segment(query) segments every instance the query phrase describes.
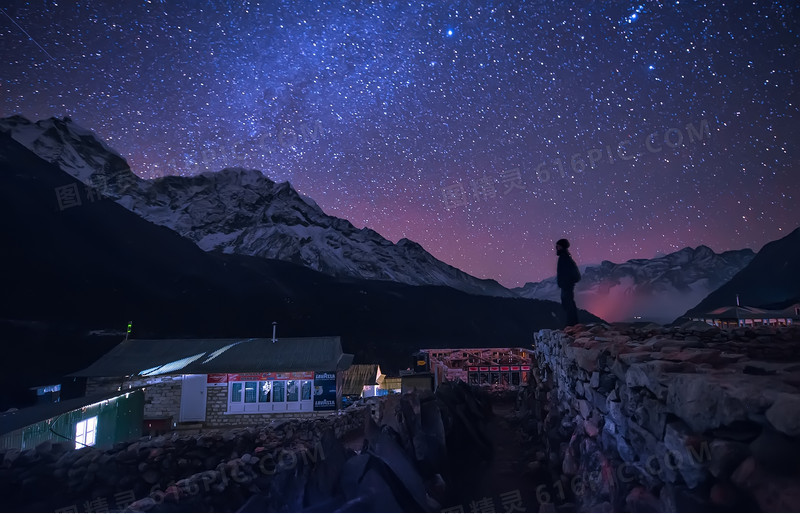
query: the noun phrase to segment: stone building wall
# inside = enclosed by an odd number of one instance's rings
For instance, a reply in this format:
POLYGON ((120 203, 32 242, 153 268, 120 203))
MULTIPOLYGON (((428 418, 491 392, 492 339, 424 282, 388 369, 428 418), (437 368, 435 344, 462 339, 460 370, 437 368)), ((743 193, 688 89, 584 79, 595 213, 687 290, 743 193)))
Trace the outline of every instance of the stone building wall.
MULTIPOLYGON (((162 375, 162 376, 142 378, 130 380, 125 377, 101 378, 91 378, 87 380, 86 394, 110 393, 131 387, 145 386, 144 419, 171 417, 174 424, 180 421, 182 375, 162 375)), ((314 418, 325 417, 335 413, 335 411, 270 413, 227 414, 227 384, 218 385, 208 384, 207 390, 206 419, 202 426, 210 428, 228 426, 252 426, 261 424, 272 419, 301 418, 314 418)))
POLYGON ((144 419, 171 417, 173 422, 178 422, 180 413, 182 375, 162 375, 162 376, 131 379, 127 377, 104 377, 96 378, 92 377, 87 379, 86 396, 102 393, 111 393, 135 387, 145 387, 144 396, 144 419))
POLYGON ((529 388, 523 401, 537 422, 539 435, 549 443, 549 459, 561 483, 539 485, 536 495, 554 503, 576 503, 583 509, 624 511, 703 511, 711 509, 747 509, 780 511, 800 509, 800 327, 723 330, 700 323, 691 323, 674 328, 657 326, 603 325, 569 327, 566 331, 542 330, 535 335, 536 387, 529 388))
POLYGON ((158 418, 171 417, 173 422, 178 422, 180 418, 180 409, 182 386, 181 375, 176 376, 163 376, 161 381, 152 383, 145 388, 144 418, 158 418))

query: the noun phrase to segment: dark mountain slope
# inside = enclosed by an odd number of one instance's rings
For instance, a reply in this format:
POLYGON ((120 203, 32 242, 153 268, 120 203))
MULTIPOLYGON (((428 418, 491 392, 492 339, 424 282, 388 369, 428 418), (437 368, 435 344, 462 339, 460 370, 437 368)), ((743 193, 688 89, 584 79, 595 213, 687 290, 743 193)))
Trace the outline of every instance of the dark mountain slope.
MULTIPOLYGON (((471 295, 443 286, 409 286, 392 282, 337 279, 291 263, 254 257, 206 252, 167 228, 155 225, 107 199, 89 201, 83 184, 0 133, 0 235, 5 243, 0 250, 3 267, 0 336, 8 364, 0 389, 7 396, 41 382, 56 381, 62 375, 86 365, 120 340, 120 336, 102 338, 86 336, 93 329, 121 329, 132 319, 136 338, 270 336, 272 321, 279 321, 278 336, 342 335, 344 347, 363 361, 377 361, 390 370, 405 366, 410 352, 422 346, 530 346, 535 329, 557 326, 561 308, 553 302, 471 295), (58 203, 57 187, 76 185, 82 204, 61 210, 58 203)), ((584 312, 585 320, 595 318, 584 312)))
POLYGON ((758 252, 751 262, 726 283, 711 293, 693 308, 686 312, 685 316, 707 312, 718 307, 735 305, 736 295, 739 294, 741 304, 754 307, 781 308, 800 301, 800 227, 784 237, 767 244, 758 252))

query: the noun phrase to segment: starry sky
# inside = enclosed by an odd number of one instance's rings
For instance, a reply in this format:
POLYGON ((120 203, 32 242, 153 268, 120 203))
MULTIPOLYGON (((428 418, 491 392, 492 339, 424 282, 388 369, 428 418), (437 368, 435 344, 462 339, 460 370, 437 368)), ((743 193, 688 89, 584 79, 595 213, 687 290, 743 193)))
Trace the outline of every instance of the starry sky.
POLYGON ((63 115, 90 129, 123 155, 140 178, 191 174, 233 166, 253 167, 277 182, 287 181, 331 214, 374 229, 392 241, 411 238, 440 259, 474 275, 497 280, 511 288, 555 274, 554 240, 568 236, 578 264, 652 257, 703 243, 717 252, 748 247, 754 250, 800 226, 800 155, 799 148, 800 10, 793 2, 589 1, 380 1, 160 2, 10 1, 0 12, 0 115, 21 114, 33 120, 63 115))

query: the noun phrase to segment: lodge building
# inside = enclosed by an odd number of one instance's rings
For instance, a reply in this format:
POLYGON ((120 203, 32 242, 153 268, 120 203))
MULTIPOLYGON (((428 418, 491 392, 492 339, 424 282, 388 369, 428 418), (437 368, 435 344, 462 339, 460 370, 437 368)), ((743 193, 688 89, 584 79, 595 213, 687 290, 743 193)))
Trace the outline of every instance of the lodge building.
POLYGON ((695 321, 701 321, 720 328, 728 328, 766 326, 778 327, 783 326, 790 326, 800 322, 800 304, 795 304, 784 309, 778 310, 771 310, 745 306, 732 306, 722 307, 703 314, 693 316, 689 319, 695 321))
POLYGON ((308 417, 328 414, 341 407, 341 373, 352 365, 353 355, 343 353, 339 337, 221 339, 125 340, 87 368, 72 374, 76 377, 87 377, 86 394, 109 393, 134 388, 144 388, 144 418, 147 427, 164 431, 183 423, 198 424, 205 427, 254 424, 270 417, 308 417))
POLYGON ((417 353, 419 371, 426 370, 433 374, 434 388, 445 380, 454 381, 460 380, 471 385, 515 389, 527 385, 530 378, 531 366, 531 351, 526 348, 477 348, 423 349, 417 353))
MULTIPOLYGON (((66 443, 76 448, 87 446, 110 448, 116 443, 140 436, 143 432, 162 433, 177 427, 213 427, 257 425, 271 418, 325 416, 336 412, 341 406, 343 372, 352 366, 353 355, 343 353, 339 337, 312 337, 308 338, 181 339, 157 340, 126 339, 88 367, 68 376, 69 380, 86 379, 85 396, 61 401, 57 398, 27 408, 0 413, 0 448, 29 449, 47 441, 66 443)), ((43 396, 56 390, 56 386, 41 387, 43 396)))

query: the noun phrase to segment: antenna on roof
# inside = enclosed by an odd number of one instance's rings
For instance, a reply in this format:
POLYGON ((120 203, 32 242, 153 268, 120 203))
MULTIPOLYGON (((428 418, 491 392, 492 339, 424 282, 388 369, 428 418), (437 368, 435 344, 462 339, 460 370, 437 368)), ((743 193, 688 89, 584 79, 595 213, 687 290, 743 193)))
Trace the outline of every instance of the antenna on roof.
POLYGON ((277 341, 276 336, 276 331, 277 323, 275 320, 272 324, 273 328, 272 343, 274 343, 277 341))
POLYGON ((132 330, 132 321, 129 321, 126 332, 125 341, 127 341, 132 330))

